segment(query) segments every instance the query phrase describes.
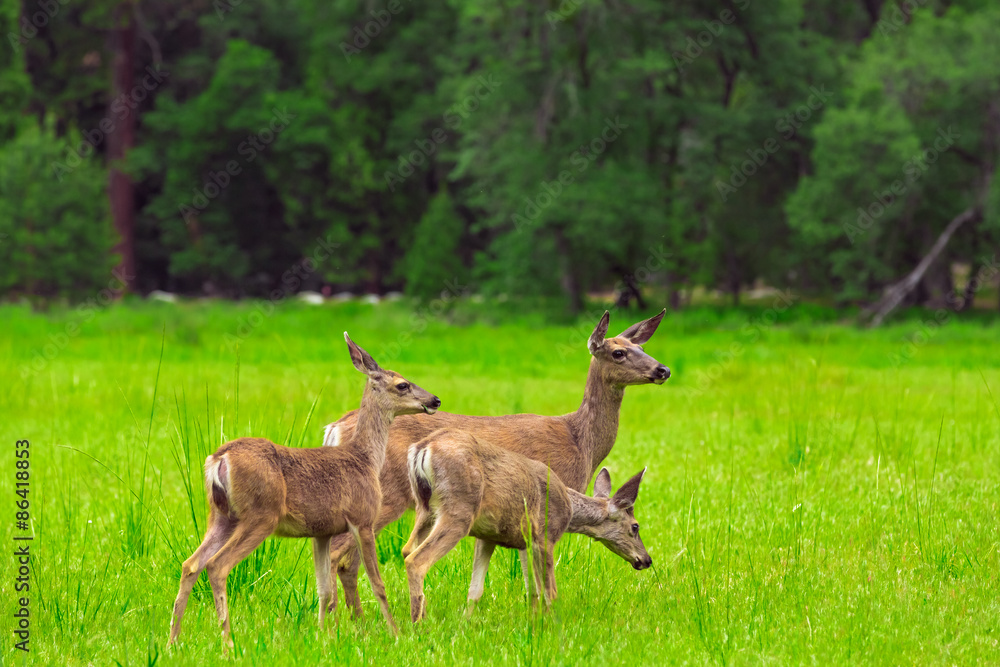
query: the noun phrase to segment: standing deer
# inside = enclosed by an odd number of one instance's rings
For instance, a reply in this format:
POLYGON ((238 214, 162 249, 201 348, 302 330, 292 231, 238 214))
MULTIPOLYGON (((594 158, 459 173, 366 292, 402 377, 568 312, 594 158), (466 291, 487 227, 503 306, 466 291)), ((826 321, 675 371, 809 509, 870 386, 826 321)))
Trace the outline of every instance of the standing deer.
MULTIPOLYGON (((613 447, 617 434, 620 408, 626 385, 663 384, 670 376, 670 370, 645 353, 642 347, 655 332, 666 310, 655 316, 632 325, 616 337, 605 338, 609 325, 609 313, 605 312, 588 340, 588 349, 592 355, 582 403, 575 412, 559 416, 524 414, 501 416, 470 416, 438 412, 435 416, 417 415, 397 419, 390 430, 386 462, 381 475, 382 505, 375 526, 376 533, 398 518, 415 503, 409 482, 406 461, 409 446, 440 428, 452 428, 473 433, 482 440, 546 464, 568 488, 584 493, 590 479, 613 447)), ((344 589, 345 601, 357 618, 362 613, 357 593, 358 562, 357 552, 347 537, 334 538, 331 548, 332 560, 344 589)), ((325 445, 334 446, 349 439, 357 426, 358 413, 350 412, 326 427, 325 445)), ((476 554, 486 548, 477 540, 476 554)), ((330 603, 332 612, 337 602, 335 596, 330 603)))
POLYGON ((205 478, 211 513, 204 541, 183 565, 180 589, 175 603, 169 643, 175 642, 181 630, 181 622, 192 587, 203 569, 207 570, 226 648, 232 644, 226 594, 226 579, 231 570, 272 534, 281 537, 311 537, 319 598, 319 623, 322 628, 329 602, 337 596, 330 568, 330 538, 349 532, 358 546, 374 593, 392 635, 397 633, 378 568, 374 530, 380 507, 380 472, 384 463, 390 426, 396 416, 419 413, 432 414, 440 405, 440 399, 391 371, 382 370, 368 353, 357 345, 344 333, 354 367, 368 377, 353 431, 339 448, 288 448, 260 438, 242 438, 226 443, 205 460, 205 478))
POLYGON ((520 550, 524 564, 529 546, 533 554, 535 587, 528 582, 528 569, 524 567, 525 583, 534 605, 533 589, 541 592, 546 608, 556 597, 554 546, 564 532, 581 533, 599 541, 640 571, 653 563, 640 538, 633 508, 645 469, 630 479, 609 499, 611 484, 607 468, 602 468, 595 483, 593 498, 566 487, 545 464, 481 441, 468 432, 442 428, 411 446, 408 455, 408 472, 413 495, 417 498, 415 525, 403 552, 410 591, 412 621, 417 623, 425 614, 423 583, 428 570, 468 534, 477 538, 469 600, 469 613, 481 596, 491 555, 497 545, 520 550))

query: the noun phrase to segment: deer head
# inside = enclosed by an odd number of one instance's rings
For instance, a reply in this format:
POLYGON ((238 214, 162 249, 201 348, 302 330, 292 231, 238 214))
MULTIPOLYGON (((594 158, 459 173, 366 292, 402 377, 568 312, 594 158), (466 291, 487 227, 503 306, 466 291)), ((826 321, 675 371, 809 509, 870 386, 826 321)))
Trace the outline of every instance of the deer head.
POLYGON ((650 339, 665 315, 665 308, 661 313, 633 325, 614 338, 605 338, 609 325, 609 313, 606 311, 588 341, 588 347, 598 365, 601 375, 608 383, 623 386, 653 383, 662 385, 670 376, 670 370, 655 359, 645 353, 641 345, 650 339))
POLYGON ((422 413, 433 414, 439 408, 441 403, 439 398, 407 380, 395 372, 382 369, 368 353, 353 342, 345 331, 344 337, 349 349, 352 362, 357 370, 368 376, 368 386, 374 393, 382 404, 390 408, 395 416, 422 413))
POLYGON ((610 475, 607 468, 602 468, 594 482, 594 498, 607 500, 606 513, 601 521, 589 529, 586 533, 599 541, 614 553, 626 560, 638 571, 652 566, 652 560, 645 548, 639 534, 639 525, 635 519, 633 510, 641 481, 645 473, 645 468, 622 485, 614 495, 610 497, 611 485, 610 475))

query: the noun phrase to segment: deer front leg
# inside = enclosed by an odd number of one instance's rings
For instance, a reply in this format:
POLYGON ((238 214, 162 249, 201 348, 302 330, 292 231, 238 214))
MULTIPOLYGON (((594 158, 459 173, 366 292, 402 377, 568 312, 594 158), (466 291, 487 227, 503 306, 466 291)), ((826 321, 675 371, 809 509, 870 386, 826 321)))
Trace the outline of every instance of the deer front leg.
POLYGON ((465 616, 471 617, 476 604, 482 597, 484 590, 485 580, 492 555, 496 547, 496 543, 476 539, 474 550, 474 559, 472 577, 468 597, 468 604, 465 616))
MULTIPOLYGON (((344 590, 345 603, 351 611, 354 619, 361 619, 363 615, 357 588, 360 561, 354 538, 349 532, 333 537, 331 544, 331 568, 336 570, 336 574, 344 590)), ((335 595, 331 600, 328 610, 332 614, 336 608, 337 601, 335 595)))
POLYGON ((384 586, 378 567, 376 542, 374 532, 371 526, 361 527, 350 525, 350 529, 355 537, 372 591, 378 602, 384 617, 389 627, 390 634, 394 637, 398 636, 398 630, 389 609, 384 586))
MULTIPOLYGON (((330 536, 313 538, 313 551, 315 574, 317 582, 317 589, 319 601, 318 615, 319 627, 323 629, 328 606, 331 600, 336 598, 335 579, 331 576, 330 559, 330 536)), ((335 612, 336 606, 334 601, 333 609, 335 612)))

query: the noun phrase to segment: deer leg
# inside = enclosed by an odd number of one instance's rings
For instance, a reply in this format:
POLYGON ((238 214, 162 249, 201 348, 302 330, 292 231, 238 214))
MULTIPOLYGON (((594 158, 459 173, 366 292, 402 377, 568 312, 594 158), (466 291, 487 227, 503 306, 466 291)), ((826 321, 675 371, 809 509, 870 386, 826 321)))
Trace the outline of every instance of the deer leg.
POLYGON ((402 549, 402 554, 404 561, 422 542, 426 540, 434 524, 436 517, 430 512, 418 506, 413 529, 407 542, 402 549))
MULTIPOLYGON (((361 559, 355 546, 355 541, 350 533, 346 533, 340 536, 334 537, 331 548, 331 556, 332 566, 337 568, 337 575, 344 590, 345 604, 352 610, 352 614, 355 619, 363 618, 363 613, 358 594, 358 578, 361 559)), ((399 503, 392 498, 383 495, 382 504, 374 528, 375 535, 380 533, 383 528, 401 517, 407 507, 407 501, 400 499, 399 503)), ((336 603, 335 597, 331 604, 334 608, 336 603)))
POLYGON ((472 577, 468 597, 467 617, 471 616, 476 604, 483 594, 486 576, 491 558, 496 546, 493 542, 476 539, 474 550, 474 559, 472 577))
MULTIPOLYGON (((350 608, 355 619, 363 618, 363 613, 360 603, 357 588, 360 560, 353 536, 350 532, 333 537, 331 544, 331 560, 332 568, 336 568, 336 574, 344 590, 345 604, 350 608)), ((328 612, 335 611, 337 602, 335 596, 331 601, 328 612)))
POLYGON ((424 578, 431 567, 452 549, 468 532, 472 521, 459 522, 439 516, 429 535, 405 560, 405 564, 410 592, 411 610, 411 619, 415 624, 426 615, 423 587, 424 578))
POLYGON ((274 516, 263 521, 259 520, 252 524, 244 522, 238 523, 232 534, 223 546, 207 562, 206 569, 213 592, 217 613, 222 626, 223 648, 224 654, 232 645, 231 632, 226 593, 226 580, 231 570, 263 542, 273 531, 278 523, 278 517, 274 516))
POLYGON ((181 631, 181 623, 191 591, 200 574, 205 568, 208 561, 226 542, 232 534, 235 524, 224 516, 213 516, 205 536, 201 544, 192 555, 182 564, 182 574, 179 591, 175 602, 168 646, 175 643, 181 631))
POLYGON ((545 586, 546 568, 545 550, 543 545, 537 541, 533 541, 532 548, 534 582, 539 595, 541 596, 544 606, 546 609, 550 606, 550 602, 547 590, 545 586))
POLYGON ((545 582, 545 593, 547 600, 547 605, 551 606, 552 603, 556 598, 557 593, 554 572, 554 543, 548 542, 543 549, 545 582))
POLYGON ((378 602, 384 617, 389 627, 390 634, 394 637, 398 635, 398 630, 389 609, 384 586, 378 567, 378 561, 375 535, 372 527, 358 527, 349 524, 349 528, 354 535, 357 542, 372 591, 378 602))
MULTIPOLYGON (((531 582, 530 566, 527 551, 527 549, 522 549, 518 551, 520 559, 521 567, 527 596, 531 607, 534 608, 537 602, 538 595, 539 591, 531 582)), ((535 566, 537 569, 537 562, 535 566)))
POLYGON ((335 599, 336 591, 331 589, 335 584, 335 578, 331 576, 330 559, 330 536, 313 538, 313 555, 319 602, 318 617, 320 630, 323 630, 325 617, 331 598, 335 599))

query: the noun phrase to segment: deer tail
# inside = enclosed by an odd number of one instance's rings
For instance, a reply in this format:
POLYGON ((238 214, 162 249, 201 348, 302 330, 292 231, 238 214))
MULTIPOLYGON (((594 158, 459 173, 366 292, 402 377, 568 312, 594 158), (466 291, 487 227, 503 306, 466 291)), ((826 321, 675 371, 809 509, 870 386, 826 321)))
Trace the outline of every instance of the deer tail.
POLYGON ((205 468, 205 481, 210 501, 223 515, 230 516, 231 512, 231 506, 229 500, 229 467, 225 455, 217 456, 213 454, 206 459, 205 468))
POLYGON ((430 510, 430 501, 433 491, 433 471, 431 465, 431 452, 426 439, 413 445, 408 452, 408 470, 412 494, 425 510, 430 510))

